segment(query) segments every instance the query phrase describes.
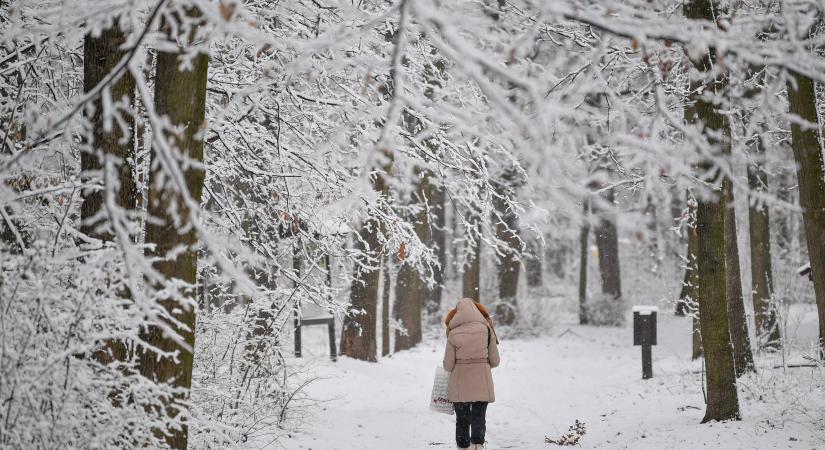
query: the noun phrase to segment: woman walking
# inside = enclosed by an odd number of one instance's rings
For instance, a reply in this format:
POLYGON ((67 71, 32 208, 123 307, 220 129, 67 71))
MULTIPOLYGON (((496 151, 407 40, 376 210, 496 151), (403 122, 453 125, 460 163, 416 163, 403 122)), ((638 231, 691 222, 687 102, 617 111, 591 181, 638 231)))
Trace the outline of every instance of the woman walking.
POLYGON ((467 449, 480 450, 484 448, 486 425, 486 413, 487 405, 495 400, 494 389, 491 368, 497 367, 500 362, 497 337, 490 316, 482 304, 466 298, 459 301, 456 307, 449 312, 445 320, 448 337, 443 362, 444 369, 450 372, 448 388, 448 398, 454 405, 456 416, 456 441, 458 449, 467 449))

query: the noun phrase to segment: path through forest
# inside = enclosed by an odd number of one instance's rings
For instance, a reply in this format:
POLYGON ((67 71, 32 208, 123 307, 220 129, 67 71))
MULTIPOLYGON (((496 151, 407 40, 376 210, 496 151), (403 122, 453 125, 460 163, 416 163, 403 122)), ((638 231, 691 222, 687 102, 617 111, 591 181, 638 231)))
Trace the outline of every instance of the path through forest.
MULTIPOLYGON (((690 319, 660 314, 659 345, 653 349, 654 379, 641 380, 640 348, 632 346, 631 328, 585 327, 569 324, 556 324, 550 334, 541 338, 505 340, 501 343, 502 365, 494 371, 497 400, 488 410, 488 449, 540 449, 557 447, 543 443, 546 436, 554 437, 564 433, 576 418, 586 424, 586 432, 580 448, 783 448, 823 448, 822 427, 823 395, 811 400, 810 389, 825 390, 820 371, 809 369, 788 369, 792 376, 779 376, 778 371, 763 368, 773 362, 762 360, 760 374, 741 379, 740 392, 744 421, 735 423, 700 425, 704 410, 700 361, 689 361, 690 319)), ((434 368, 441 360, 444 338, 432 335, 413 351, 402 352, 375 364, 344 358, 333 364, 323 357, 324 334, 304 337, 318 342, 305 350, 317 356, 300 360, 323 378, 312 383, 306 392, 321 403, 316 413, 301 430, 283 442, 286 448, 319 450, 386 449, 453 449, 453 417, 431 412, 427 409, 434 368)), ((797 333, 815 334, 815 318, 806 310, 799 314, 804 320, 797 333)))

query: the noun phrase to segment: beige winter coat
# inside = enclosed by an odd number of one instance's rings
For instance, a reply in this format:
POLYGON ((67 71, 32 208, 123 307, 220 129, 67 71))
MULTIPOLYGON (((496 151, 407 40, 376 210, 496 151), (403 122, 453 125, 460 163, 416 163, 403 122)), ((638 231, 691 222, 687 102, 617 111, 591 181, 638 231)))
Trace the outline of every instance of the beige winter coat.
POLYGON ((500 360, 495 334, 471 299, 462 299, 457 306, 457 312, 448 325, 449 331, 442 367, 450 373, 448 388, 448 397, 451 402, 470 402, 474 401, 495 402, 495 396, 491 368, 499 366, 500 360))

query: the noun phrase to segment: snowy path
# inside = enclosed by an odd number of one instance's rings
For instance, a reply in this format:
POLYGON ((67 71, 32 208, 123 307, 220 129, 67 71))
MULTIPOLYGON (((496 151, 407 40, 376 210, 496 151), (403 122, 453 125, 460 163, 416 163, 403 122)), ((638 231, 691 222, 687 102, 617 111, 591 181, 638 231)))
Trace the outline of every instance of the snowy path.
MULTIPOLYGON (((544 436, 560 436, 577 418, 586 424, 587 432, 579 448, 800 448, 811 449, 825 446, 817 433, 815 423, 801 423, 792 416, 774 417, 784 405, 769 405, 770 399, 756 401, 747 395, 760 380, 745 380, 739 390, 746 420, 731 424, 699 425, 704 411, 699 365, 688 360, 690 320, 666 315, 660 318, 659 346, 654 347, 654 379, 641 381, 640 348, 631 346, 631 329, 600 328, 558 325, 551 336, 536 339, 504 341, 501 345, 502 365, 494 373, 498 401, 488 409, 488 438, 491 449, 542 449, 558 447, 544 444, 544 436)), ((314 399, 325 401, 315 417, 283 444, 289 449, 335 450, 370 449, 453 449, 453 417, 427 411, 434 367, 441 362, 443 339, 433 337, 417 348, 371 364, 344 358, 334 364, 317 357, 310 364, 321 380, 315 381, 308 391, 314 399)))

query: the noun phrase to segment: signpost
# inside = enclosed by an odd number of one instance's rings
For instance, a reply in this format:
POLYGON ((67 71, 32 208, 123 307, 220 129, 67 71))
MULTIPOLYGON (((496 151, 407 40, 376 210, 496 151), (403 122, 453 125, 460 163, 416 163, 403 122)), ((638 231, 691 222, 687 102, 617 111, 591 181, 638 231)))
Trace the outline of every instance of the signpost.
POLYGON ((657 344, 657 316, 658 308, 654 306, 640 306, 633 306, 633 315, 634 345, 638 345, 642 347, 642 378, 647 379, 652 378, 653 374, 652 369, 652 346, 657 344))

